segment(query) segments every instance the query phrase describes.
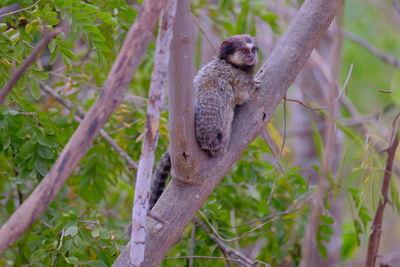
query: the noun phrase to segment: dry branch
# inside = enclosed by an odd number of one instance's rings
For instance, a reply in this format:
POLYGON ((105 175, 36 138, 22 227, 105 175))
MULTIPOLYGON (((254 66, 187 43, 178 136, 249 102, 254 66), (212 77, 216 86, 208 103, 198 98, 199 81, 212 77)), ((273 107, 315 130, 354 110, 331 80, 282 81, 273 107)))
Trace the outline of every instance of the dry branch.
MULTIPOLYGON (((137 170, 137 165, 127 153, 127 152, 122 149, 116 142, 115 140, 110 137, 107 133, 107 132, 102 129, 100 131, 100 136, 119 154, 126 162, 129 168, 137 170)), ((71 102, 58 94, 48 86, 44 83, 39 81, 39 84, 44 92, 55 99, 65 107, 69 110, 73 109, 75 105, 71 102)), ((77 106, 76 115, 79 119, 78 122, 81 122, 83 118, 84 118, 86 114, 85 113, 80 106, 77 106)))
POLYGON ((176 11, 177 0, 167 0, 159 24, 159 31, 156 46, 154 64, 149 93, 149 100, 147 108, 147 114, 144 138, 139 163, 137 174, 132 215, 132 223, 130 257, 130 261, 133 266, 142 266, 144 260, 146 231, 146 217, 149 207, 150 187, 156 147, 157 147, 158 136, 159 120, 164 98, 164 86, 167 75, 167 69, 170 56, 169 50, 173 34, 172 29, 176 11))
POLYGON ((394 57, 390 55, 388 55, 378 49, 366 41, 362 39, 356 35, 348 31, 344 30, 343 33, 344 37, 356 43, 361 46, 374 55, 384 61, 396 67, 396 68, 400 68, 400 61, 394 57))
MULTIPOLYGON (((275 110, 298 73, 307 60, 312 50, 330 24, 343 1, 339 0, 306 0, 288 29, 283 35, 270 56, 255 77, 261 81, 261 86, 248 103, 240 108, 233 122, 231 142, 225 155, 211 159, 205 158, 198 161, 184 174, 197 180, 201 184, 189 183, 183 183, 181 179, 173 179, 168 186, 152 210, 152 214, 162 219, 163 223, 148 218, 149 230, 146 239, 146 266, 157 266, 171 247, 178 239, 185 228, 201 205, 214 189, 225 174, 238 159, 240 155, 246 148, 260 133, 272 116, 275 110)), ((128 258, 129 243, 112 266, 126 266, 128 258)), ((195 142, 194 138, 187 141, 195 142)), ((192 123, 190 130, 194 131, 192 123)))
POLYGON ((29 67, 36 59, 42 50, 52 39, 56 37, 59 32, 60 31, 56 30, 50 32, 45 30, 44 33, 42 40, 40 41, 32 52, 27 59, 26 58, 18 71, 14 73, 9 82, 5 85, 0 93, 0 105, 3 105, 6 97, 13 87, 24 74, 25 72, 29 67))
POLYGON ((48 173, 34 191, 28 198, 15 212, 11 217, 0 229, 0 254, 14 243, 45 210, 60 190, 69 176, 81 159, 85 154, 101 129, 110 116, 122 101, 125 91, 141 61, 141 57, 145 52, 148 45, 152 38, 159 14, 164 4, 163 0, 154 1, 147 0, 144 3, 140 14, 128 33, 120 52, 110 71, 103 89, 97 100, 93 105, 85 118, 69 141, 48 173))
POLYGON ((382 225, 384 210, 386 205, 389 201, 388 191, 392 172, 394 159, 399 142, 397 134, 388 150, 388 154, 386 164, 383 180, 381 192, 383 200, 380 199, 374 218, 371 228, 370 239, 369 239, 367 256, 366 263, 366 267, 371 267, 375 266, 376 259, 379 246, 382 229, 382 225))

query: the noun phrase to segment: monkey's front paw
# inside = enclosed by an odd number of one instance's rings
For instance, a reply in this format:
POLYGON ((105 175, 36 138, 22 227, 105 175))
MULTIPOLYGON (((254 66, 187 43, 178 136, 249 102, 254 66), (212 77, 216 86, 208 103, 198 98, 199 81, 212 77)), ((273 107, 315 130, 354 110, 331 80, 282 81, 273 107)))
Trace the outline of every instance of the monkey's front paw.
POLYGON ((254 79, 253 82, 256 89, 260 88, 261 86, 261 81, 259 80, 254 79))

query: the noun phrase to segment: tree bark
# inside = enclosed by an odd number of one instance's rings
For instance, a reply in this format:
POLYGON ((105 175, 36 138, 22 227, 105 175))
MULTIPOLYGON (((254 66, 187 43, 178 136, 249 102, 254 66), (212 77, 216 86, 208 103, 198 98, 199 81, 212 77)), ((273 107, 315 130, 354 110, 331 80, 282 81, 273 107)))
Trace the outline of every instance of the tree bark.
POLYGON ((152 38, 159 14, 164 4, 164 0, 148 0, 144 2, 141 12, 128 33, 121 50, 108 76, 105 84, 103 90, 66 146, 61 153, 51 169, 34 191, 22 205, 18 208, 7 222, 0 228, 0 254, 14 243, 46 209, 62 187, 67 179, 81 159, 85 154, 107 120, 111 114, 119 105, 122 101, 125 91, 141 61, 141 57, 145 52, 148 45, 152 38))
POLYGON ((150 187, 156 147, 157 147, 159 122, 160 114, 164 98, 164 86, 167 74, 167 70, 170 54, 169 50, 173 34, 172 29, 176 11, 177 0, 167 0, 159 24, 159 31, 157 40, 154 64, 149 93, 149 100, 147 108, 147 114, 145 132, 137 174, 132 215, 132 226, 131 239, 132 245, 130 251, 130 261, 133 266, 142 266, 144 260, 146 231, 146 217, 149 207, 150 187))
MULTIPOLYGON (((203 203, 225 174, 236 161, 244 150, 260 133, 272 116, 276 108, 303 65, 307 60, 311 52, 332 21, 343 0, 306 0, 287 30, 282 36, 271 55, 255 77, 261 81, 261 87, 256 92, 248 103, 240 108, 233 122, 231 142, 225 155, 215 158, 205 158, 200 161, 196 162, 196 169, 187 170, 186 174, 196 178, 199 183, 184 183, 179 179, 173 179, 154 207, 151 212, 153 218, 161 218, 161 222, 148 217, 149 230, 146 239, 146 266, 157 266, 171 247, 180 237, 181 233, 203 203)), ((112 266, 126 266, 126 255, 129 250, 129 243, 112 266)))

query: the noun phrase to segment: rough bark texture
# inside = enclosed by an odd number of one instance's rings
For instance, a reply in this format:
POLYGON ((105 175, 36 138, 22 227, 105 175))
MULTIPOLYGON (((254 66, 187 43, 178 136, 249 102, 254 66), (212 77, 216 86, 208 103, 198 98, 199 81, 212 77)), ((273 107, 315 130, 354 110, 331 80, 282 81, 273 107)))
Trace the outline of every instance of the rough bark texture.
POLYGON ((174 34, 171 46, 171 57, 168 72, 168 94, 169 120, 170 152, 172 168, 172 177, 177 180, 187 183, 201 183, 194 171, 199 167, 197 163, 204 160, 206 156, 200 149, 195 138, 194 125, 194 100, 193 77, 194 64, 193 63, 193 34, 192 23, 189 0, 182 0, 178 2, 176 18, 174 26, 174 34))
POLYGON ((169 50, 173 34, 172 30, 177 4, 177 0, 167 0, 165 7, 163 10, 159 25, 159 31, 157 40, 153 71, 151 81, 149 95, 149 100, 147 108, 147 114, 145 132, 140 159, 138 167, 136 183, 135 187, 134 204, 132 214, 132 224, 131 241, 132 245, 130 251, 130 261, 133 266, 141 266, 144 262, 146 230, 146 216, 149 209, 149 205, 150 187, 156 147, 157 147, 159 122, 160 114, 164 98, 164 86, 167 74, 167 71, 170 54, 169 50))
POLYGON ((144 53, 150 41, 153 37, 153 33, 157 22, 157 18, 164 4, 163 0, 154 1, 146 0, 143 5, 142 11, 128 33, 122 48, 109 74, 103 89, 100 95, 90 110, 87 115, 73 135, 46 176, 29 197, 15 212, 11 217, 0 229, 0 254, 15 242, 44 211, 55 197, 64 184, 66 180, 89 148, 92 143, 111 114, 118 106, 122 101, 125 90, 127 87, 141 61, 141 57, 144 53))
MULTIPOLYGON (((244 150, 260 133, 272 116, 274 111, 310 54, 313 48, 329 26, 343 0, 306 0, 288 29, 282 36, 271 55, 256 76, 261 82, 261 87, 247 104, 241 107, 233 123, 231 141, 226 154, 222 157, 210 159, 203 159, 195 163, 196 169, 187 170, 186 174, 196 178, 201 183, 183 183, 177 179, 173 179, 151 212, 152 217, 160 218, 163 222, 156 221, 148 217, 149 229, 146 240, 146 266, 157 266, 173 244, 177 241, 185 227, 190 221, 201 205, 213 190, 225 174, 236 161, 244 150)), ((112 266, 126 266, 129 243, 112 266)))

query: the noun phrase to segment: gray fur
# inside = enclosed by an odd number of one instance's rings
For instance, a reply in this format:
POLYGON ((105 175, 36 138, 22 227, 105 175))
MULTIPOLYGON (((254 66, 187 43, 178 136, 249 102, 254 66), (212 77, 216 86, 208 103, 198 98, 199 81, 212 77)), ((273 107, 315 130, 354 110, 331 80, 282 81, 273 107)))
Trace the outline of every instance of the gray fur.
POLYGON ((196 138, 201 148, 209 153, 212 158, 225 153, 229 143, 231 132, 231 126, 234 114, 234 109, 236 105, 242 104, 248 101, 253 93, 257 85, 253 78, 253 73, 235 67, 227 61, 223 59, 214 59, 200 70, 194 79, 195 99, 195 128, 196 138))

